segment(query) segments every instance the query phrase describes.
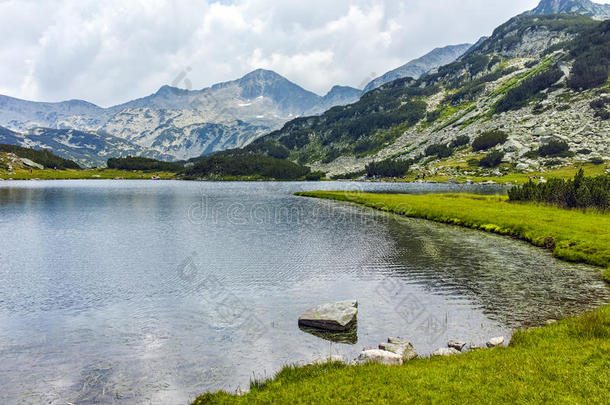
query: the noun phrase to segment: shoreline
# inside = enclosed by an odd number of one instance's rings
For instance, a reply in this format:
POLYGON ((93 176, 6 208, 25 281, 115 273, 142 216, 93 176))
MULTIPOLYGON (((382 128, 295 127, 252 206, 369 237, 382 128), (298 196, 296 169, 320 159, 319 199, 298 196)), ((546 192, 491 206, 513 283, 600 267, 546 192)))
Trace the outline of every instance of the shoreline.
MULTIPOLYGON (((610 350, 610 305, 606 304, 591 312, 563 319, 549 325, 514 331, 509 347, 470 351, 450 357, 416 359, 399 366, 386 366, 375 364, 352 366, 337 362, 304 366, 286 366, 273 377, 260 381, 252 381, 250 391, 238 395, 221 391, 200 395, 192 405, 240 403, 343 403, 366 402, 376 403, 467 402, 502 403, 547 402, 604 403, 608 393, 607 382, 610 377, 605 356, 610 350)), ((399 215, 466 227, 513 237, 553 251, 554 256, 562 260, 587 263, 606 270, 603 276, 610 283, 610 235, 602 236, 601 244, 588 245, 605 230, 610 229, 610 214, 591 211, 586 213, 547 206, 508 203, 506 197, 456 194, 400 195, 317 191, 295 193, 300 196, 351 203, 399 215), (542 213, 552 216, 550 222, 562 228, 565 218, 575 230, 570 235, 562 233, 552 226, 545 227, 549 220, 536 221, 531 218, 542 213), (486 205, 492 207, 492 220, 484 215, 490 212, 476 209, 486 205), (579 247, 578 240, 584 234, 585 245, 579 247), (526 220, 522 227, 512 221, 526 220), (471 209, 464 209, 464 200, 471 209), (532 214, 530 218, 523 214, 528 211, 532 214)))

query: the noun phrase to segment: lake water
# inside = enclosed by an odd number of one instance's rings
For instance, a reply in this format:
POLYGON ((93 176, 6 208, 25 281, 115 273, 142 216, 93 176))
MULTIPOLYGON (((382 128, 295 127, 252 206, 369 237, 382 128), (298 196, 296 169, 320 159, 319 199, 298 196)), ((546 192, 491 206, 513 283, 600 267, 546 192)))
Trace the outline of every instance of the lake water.
POLYGON ((557 261, 544 251, 504 237, 412 219, 406 219, 340 203, 292 196, 293 191, 331 189, 401 192, 462 191, 497 194, 501 188, 475 186, 360 183, 234 183, 88 181, 0 182, 0 404, 185 404, 204 391, 246 389, 251 378, 270 376, 285 364, 306 362, 336 353, 353 359, 363 346, 374 346, 391 336, 408 337, 422 356, 454 339, 483 344, 490 336, 509 335, 514 328, 542 324, 547 320, 585 311, 610 300, 610 292, 596 269, 557 261), (330 342, 298 329, 297 316, 317 304, 357 298, 359 305, 357 342, 353 344, 330 342))

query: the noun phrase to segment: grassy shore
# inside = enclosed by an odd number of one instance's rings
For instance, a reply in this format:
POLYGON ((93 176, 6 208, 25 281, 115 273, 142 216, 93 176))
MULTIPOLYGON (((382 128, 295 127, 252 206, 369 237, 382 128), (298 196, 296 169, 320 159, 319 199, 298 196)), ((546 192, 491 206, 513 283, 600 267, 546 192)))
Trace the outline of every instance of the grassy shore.
MULTIPOLYGON (((515 331, 508 347, 474 351, 448 358, 432 358, 418 359, 401 366, 390 367, 377 365, 348 366, 338 363, 300 367, 287 366, 271 379, 252 382, 249 393, 241 396, 223 392, 205 394, 196 399, 194 404, 247 404, 251 403, 298 404, 323 403, 343 404, 364 403, 386 404, 403 403, 607 403, 610 387, 610 306, 604 306, 594 312, 567 319, 545 327, 515 331)), ((583 262, 604 267, 610 266, 610 215, 606 213, 562 210, 554 207, 509 203, 505 197, 455 194, 414 196, 410 195, 356 194, 340 192, 305 192, 298 195, 351 202, 390 212, 483 230, 520 238, 542 247, 553 248, 556 256, 566 260, 583 262)))
POLYGON ((610 267, 610 214, 590 210, 586 212, 575 210, 567 210, 556 207, 521 203, 509 203, 506 196, 486 196, 462 194, 436 194, 419 195, 355 193, 318 191, 297 193, 302 196, 350 202, 385 211, 407 216, 462 226, 515 237, 531 243, 537 246, 552 249, 555 256, 566 261, 581 262, 605 268, 610 267))
POLYGON ((42 169, 33 169, 32 171, 28 170, 17 170, 10 172, 0 170, 0 179, 9 180, 9 179, 18 180, 30 180, 34 179, 49 180, 84 179, 113 179, 117 178, 128 179, 150 179, 154 176, 164 179, 174 179, 177 174, 168 172, 152 172, 132 171, 109 169, 86 169, 80 170, 70 169, 64 170, 42 169))

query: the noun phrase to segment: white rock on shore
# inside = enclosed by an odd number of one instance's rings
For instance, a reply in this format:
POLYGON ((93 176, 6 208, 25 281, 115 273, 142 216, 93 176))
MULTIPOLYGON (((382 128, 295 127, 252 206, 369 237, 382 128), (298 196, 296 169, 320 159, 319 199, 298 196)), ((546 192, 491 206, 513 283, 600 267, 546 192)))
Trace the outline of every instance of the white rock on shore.
POLYGON ((461 352, 453 348, 439 348, 430 355, 433 356, 450 356, 458 354, 461 352))
POLYGON ((378 349, 369 349, 363 351, 354 362, 354 364, 359 364, 374 363, 386 365, 403 365, 403 357, 398 354, 384 350, 378 349))
POLYGON ((504 341, 504 337, 494 337, 496 338, 492 338, 486 343, 487 347, 491 348, 503 345, 504 341))

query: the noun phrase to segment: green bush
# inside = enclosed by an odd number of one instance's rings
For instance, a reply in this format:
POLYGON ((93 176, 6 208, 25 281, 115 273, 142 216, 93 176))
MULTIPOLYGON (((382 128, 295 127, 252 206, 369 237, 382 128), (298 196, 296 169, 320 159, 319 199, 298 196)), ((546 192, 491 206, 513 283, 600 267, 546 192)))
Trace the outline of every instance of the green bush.
POLYGON ((569 145, 564 141, 552 140, 547 143, 540 146, 538 150, 538 155, 542 157, 568 157, 573 154, 569 151, 569 145))
POLYGON ((318 181, 326 177, 326 173, 325 173, 321 171, 315 171, 310 173, 305 176, 305 180, 310 181, 318 181))
POLYGON ((504 144, 508 138, 508 134, 502 131, 498 130, 493 130, 491 131, 487 131, 475 138, 472 144, 473 150, 476 151, 487 150, 498 145, 504 144))
POLYGON ((405 175, 413 162, 412 160, 403 160, 388 159, 378 162, 373 162, 365 166, 366 175, 370 177, 374 177, 378 176, 385 177, 400 177, 405 175))
POLYGON ((503 158, 504 158, 505 153, 497 150, 495 150, 489 153, 479 161, 479 166, 483 167, 492 168, 498 167, 501 163, 503 158))
POLYGON ((279 159, 257 154, 238 152, 225 152, 202 158, 192 167, 186 170, 187 176, 199 176, 203 177, 220 176, 260 176, 266 178, 270 178, 284 180, 294 180, 303 178, 310 173, 310 169, 287 160, 279 159))
POLYGON ((439 158, 443 158, 450 157, 454 150, 445 144, 434 144, 429 146, 428 146, 425 151, 425 155, 428 156, 436 156, 439 158))
POLYGON ((183 170, 183 166, 179 164, 170 162, 165 162, 148 158, 127 156, 126 158, 110 158, 107 162, 107 167, 111 169, 126 170, 152 171, 156 171, 179 172, 183 170))
POLYGON ((462 135, 457 137, 450 143, 450 147, 455 148, 456 148, 467 145, 470 143, 470 138, 466 135, 462 135))
POLYGON ((596 208, 604 210, 608 208, 610 204, 610 175, 605 175, 594 177, 585 177, 582 168, 573 180, 551 179, 546 183, 536 183, 530 182, 521 186, 515 187, 508 190, 509 199, 512 201, 527 201, 542 202, 560 206, 566 208, 596 208))
POLYGON ((497 102, 494 109, 497 114, 511 110, 517 110, 525 106, 531 98, 537 95, 542 91, 550 87, 563 77, 563 73, 556 65, 550 68, 526 79, 517 86, 509 90, 503 98, 497 102))

